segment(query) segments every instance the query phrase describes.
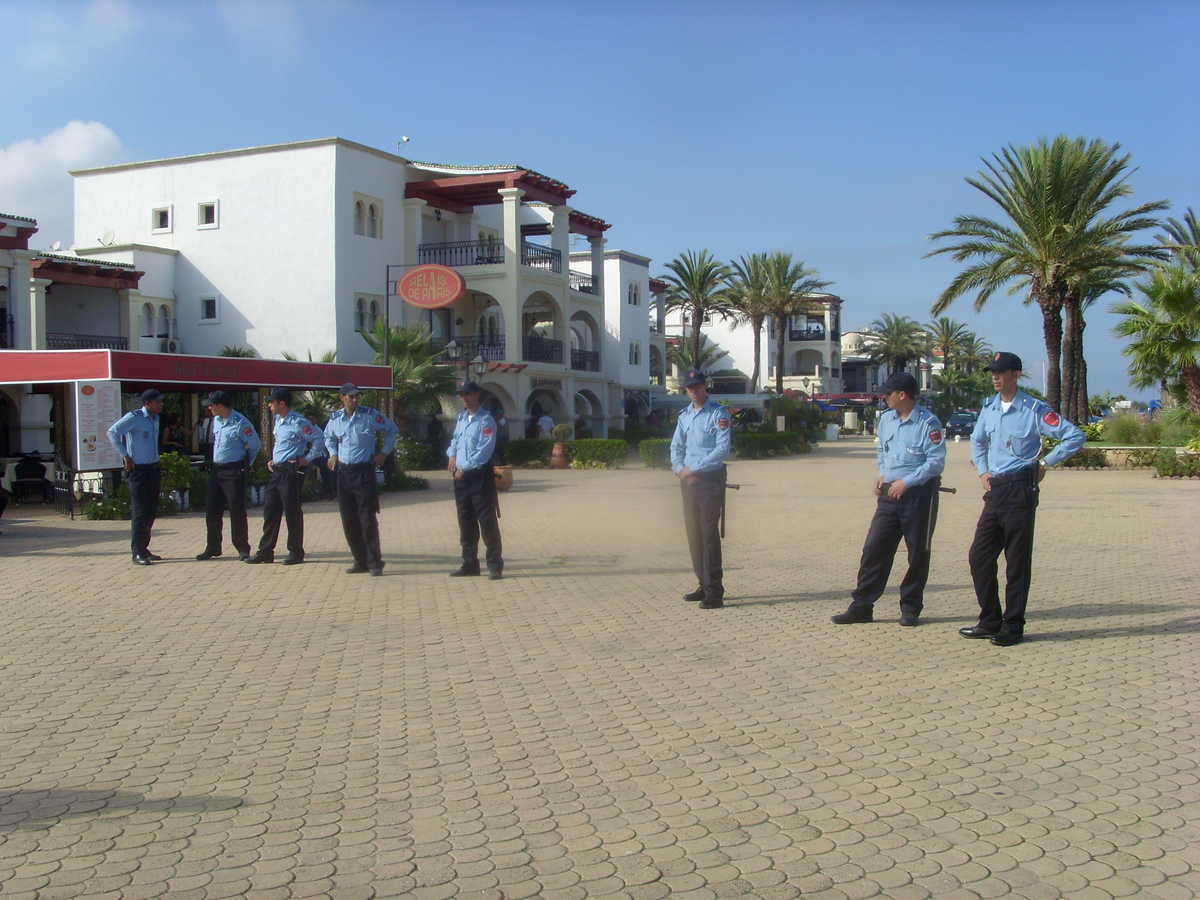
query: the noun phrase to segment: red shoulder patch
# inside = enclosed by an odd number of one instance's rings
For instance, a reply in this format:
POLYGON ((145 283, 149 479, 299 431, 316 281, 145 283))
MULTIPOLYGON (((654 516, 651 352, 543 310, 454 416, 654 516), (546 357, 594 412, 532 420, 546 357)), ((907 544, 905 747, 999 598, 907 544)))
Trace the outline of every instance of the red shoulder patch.
POLYGON ((1046 413, 1043 417, 1043 421, 1050 427, 1056 427, 1060 424, 1061 420, 1058 414, 1052 410, 1046 413))
POLYGON ((484 436, 491 436, 494 430, 489 426, 485 426, 482 432, 484 436))
POLYGON ((718 427, 723 430, 727 429, 729 426, 729 419, 724 417, 723 417, 718 420, 718 427))
POLYGON ((929 435, 930 442, 936 445, 940 443, 942 439, 942 432, 939 430, 932 430, 929 435))
POLYGON ((313 429, 307 425, 302 428, 303 433, 307 435, 312 433, 313 429))
POLYGON ((383 416, 379 414, 376 418, 377 425, 378 424, 383 424, 385 420, 383 416))
POLYGON ((252 427, 248 426, 243 430, 244 436, 251 436, 253 432, 252 427))

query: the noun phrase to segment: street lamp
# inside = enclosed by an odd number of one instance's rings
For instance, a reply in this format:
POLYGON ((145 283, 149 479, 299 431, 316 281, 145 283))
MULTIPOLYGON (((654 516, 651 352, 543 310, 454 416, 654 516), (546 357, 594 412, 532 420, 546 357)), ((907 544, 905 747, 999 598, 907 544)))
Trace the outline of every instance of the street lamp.
POLYGON ((488 364, 481 352, 470 362, 470 368, 475 377, 476 381, 480 380, 487 374, 488 368, 488 364))
POLYGON ((444 351, 447 358, 456 363, 459 361, 461 352, 459 346, 455 340, 451 339, 447 343, 444 348, 444 351))

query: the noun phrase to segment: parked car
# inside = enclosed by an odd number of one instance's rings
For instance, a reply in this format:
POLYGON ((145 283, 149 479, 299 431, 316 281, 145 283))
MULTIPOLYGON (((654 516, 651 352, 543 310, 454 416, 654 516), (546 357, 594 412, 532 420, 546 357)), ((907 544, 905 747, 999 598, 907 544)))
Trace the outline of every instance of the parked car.
POLYGON ((970 412, 960 411, 952 414, 945 424, 945 433, 948 438, 959 437, 969 437, 977 420, 977 415, 970 412))

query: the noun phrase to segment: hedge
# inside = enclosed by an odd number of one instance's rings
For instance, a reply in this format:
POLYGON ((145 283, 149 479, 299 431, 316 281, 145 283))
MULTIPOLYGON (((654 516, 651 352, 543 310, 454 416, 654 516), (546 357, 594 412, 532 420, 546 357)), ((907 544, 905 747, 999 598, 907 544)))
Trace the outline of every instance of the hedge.
POLYGON ((507 458, 510 464, 517 466, 533 462, 546 461, 552 452, 554 441, 550 439, 537 438, 531 439, 523 438, 511 440, 507 448, 507 458))
POLYGON ((641 441, 638 445, 639 455, 646 466, 652 468, 670 468, 670 448, 671 440, 663 438, 649 438, 641 441))
POLYGON ((616 468, 623 464, 628 454, 628 448, 624 440, 614 439, 585 438, 575 440, 569 445, 572 461, 590 467, 616 468))
POLYGON ((414 470, 431 470, 444 468, 446 463, 446 457, 430 444, 407 438, 400 438, 395 444, 396 464, 401 470, 409 471, 414 470))
POLYGON ((1164 450, 1159 452, 1154 464, 1156 474, 1160 477, 1200 477, 1200 455, 1192 454, 1180 455, 1171 450, 1164 450))
POLYGON ((809 448, 802 435, 794 432, 763 433, 745 432, 734 434, 732 439, 734 451, 739 458, 750 459, 781 455, 787 455, 808 452, 809 448))

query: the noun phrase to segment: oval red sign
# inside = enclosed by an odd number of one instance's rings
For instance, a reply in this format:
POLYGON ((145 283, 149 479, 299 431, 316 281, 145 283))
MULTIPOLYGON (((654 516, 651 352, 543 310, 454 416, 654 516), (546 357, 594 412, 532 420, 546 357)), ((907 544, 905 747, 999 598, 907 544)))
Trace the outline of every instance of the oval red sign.
POLYGON ((435 309, 450 306, 466 293, 466 284, 462 275, 452 268, 435 264, 423 264, 412 268, 397 282, 396 293, 406 302, 413 306, 425 309, 435 309))

